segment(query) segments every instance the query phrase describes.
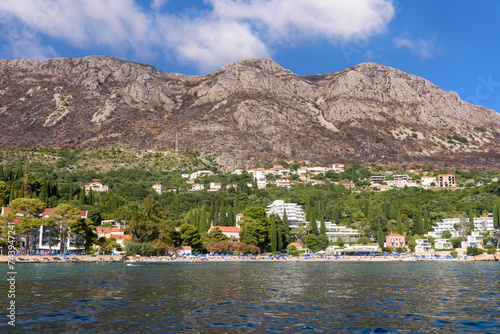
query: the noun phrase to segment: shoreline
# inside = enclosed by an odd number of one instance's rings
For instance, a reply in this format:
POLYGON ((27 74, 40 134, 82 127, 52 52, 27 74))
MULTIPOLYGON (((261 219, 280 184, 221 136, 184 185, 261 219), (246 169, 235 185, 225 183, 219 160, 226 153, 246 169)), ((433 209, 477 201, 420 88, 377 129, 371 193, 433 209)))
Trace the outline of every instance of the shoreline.
MULTIPOLYGON (((336 257, 318 256, 302 257, 279 257, 259 256, 255 257, 241 256, 196 256, 172 258, 167 256, 141 257, 129 257, 121 255, 83 255, 67 256, 64 260, 59 256, 46 256, 40 255, 26 256, 18 255, 11 263, 19 264, 22 263, 40 264, 55 263, 102 263, 121 262, 129 264, 152 263, 176 263, 174 262, 189 263, 224 262, 459 262, 482 261, 500 261, 500 254, 484 254, 479 256, 472 256, 448 259, 444 257, 417 258, 414 256, 395 257, 391 256, 343 256, 336 257)), ((8 263, 10 258, 6 255, 0 256, 0 263, 8 263)))

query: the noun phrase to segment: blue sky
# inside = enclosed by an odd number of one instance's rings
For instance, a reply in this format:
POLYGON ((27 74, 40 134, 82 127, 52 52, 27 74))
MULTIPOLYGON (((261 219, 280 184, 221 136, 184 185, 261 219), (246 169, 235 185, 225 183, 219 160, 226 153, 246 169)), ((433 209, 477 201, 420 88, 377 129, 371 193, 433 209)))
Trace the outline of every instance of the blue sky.
POLYGON ((500 2, 495 0, 462 1, 458 0, 193 0, 1 0, 0 5, 0 58, 24 58, 45 59, 55 57, 83 57, 89 55, 108 55, 149 64, 167 72, 176 72, 193 75, 210 73, 227 64, 249 57, 270 57, 282 66, 299 75, 329 73, 367 61, 381 63, 425 78, 446 90, 456 91, 462 99, 500 111, 500 2))

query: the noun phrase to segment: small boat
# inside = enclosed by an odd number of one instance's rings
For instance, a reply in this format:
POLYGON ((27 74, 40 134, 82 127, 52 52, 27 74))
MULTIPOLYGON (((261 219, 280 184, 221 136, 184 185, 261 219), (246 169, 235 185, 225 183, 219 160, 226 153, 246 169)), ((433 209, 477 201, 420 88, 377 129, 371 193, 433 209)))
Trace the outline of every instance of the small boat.
POLYGON ((126 266, 138 266, 140 265, 129 263, 127 263, 126 266))

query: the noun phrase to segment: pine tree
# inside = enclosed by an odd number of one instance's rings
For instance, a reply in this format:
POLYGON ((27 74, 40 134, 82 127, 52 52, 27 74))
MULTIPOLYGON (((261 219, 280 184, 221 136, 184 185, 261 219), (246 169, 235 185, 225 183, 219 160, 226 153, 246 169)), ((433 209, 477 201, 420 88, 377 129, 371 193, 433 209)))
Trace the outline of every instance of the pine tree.
POLYGON ((325 235, 326 235, 326 225, 324 217, 320 217, 320 234, 325 235))

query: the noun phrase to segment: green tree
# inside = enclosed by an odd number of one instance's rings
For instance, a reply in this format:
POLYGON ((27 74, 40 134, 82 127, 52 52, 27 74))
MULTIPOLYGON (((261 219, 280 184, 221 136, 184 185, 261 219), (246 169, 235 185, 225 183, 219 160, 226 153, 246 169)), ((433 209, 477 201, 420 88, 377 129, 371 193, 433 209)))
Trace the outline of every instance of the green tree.
MULTIPOLYGON (((60 250, 61 254, 65 254, 66 248, 67 238, 70 230, 71 230, 70 226, 75 225, 77 220, 81 219, 81 214, 80 210, 75 208, 68 204, 62 204, 53 209, 53 211, 49 213, 49 218, 54 220, 59 232, 60 238, 60 250)), ((49 245, 50 243, 50 237, 49 239, 49 245)))
POLYGON ((377 234, 377 241, 381 249, 385 248, 384 247, 385 237, 382 229, 381 224, 378 225, 377 234))
POLYGON ((91 219, 87 218, 79 218, 81 219, 72 220, 68 222, 68 226, 72 232, 82 236, 81 240, 78 237, 75 246, 79 247, 83 246, 85 250, 85 254, 89 254, 90 248, 93 244, 97 242, 97 234, 93 233, 96 228, 94 223, 91 219))
POLYGON ((314 252, 318 250, 319 250, 319 245, 317 237, 315 234, 309 234, 305 239, 305 243, 308 248, 312 251, 314 252))
POLYGON ((368 237, 360 237, 357 242, 359 244, 365 245, 370 243, 372 242, 370 238, 368 237))
POLYGON ((18 222, 15 224, 16 238, 19 241, 24 238, 25 253, 29 253, 32 247, 32 234, 34 229, 39 228, 41 221, 40 216, 46 206, 45 204, 37 199, 32 199, 18 198, 8 204, 9 213, 8 213, 2 217, 4 221, 11 221, 17 218, 18 222))
POLYGON ((462 238, 458 237, 454 237, 449 239, 449 242, 452 243, 453 247, 453 248, 457 248, 462 244, 460 243, 464 240, 462 238))
POLYGON ((311 233, 315 235, 319 234, 318 233, 316 217, 316 213, 314 207, 311 211, 310 219, 310 223, 311 233))
POLYGON ((321 234, 317 236, 318 245, 318 249, 320 250, 324 250, 328 247, 329 243, 328 236, 327 238, 326 234, 321 234))
POLYGON ((415 248, 417 244, 415 240, 411 240, 408 242, 408 246, 413 253, 415 250, 415 248))
POLYGON ((449 239, 453 236, 452 235, 450 230, 446 230, 442 232, 441 237, 444 239, 449 239))
POLYGON ((190 224, 183 224, 180 226, 180 230, 181 234, 180 237, 182 241, 182 245, 185 246, 190 246, 195 249, 200 247, 202 243, 201 238, 196 227, 190 224))
POLYGON ((401 216, 399 210, 396 215, 396 231, 398 234, 403 235, 403 227, 401 221, 401 216))
POLYGON ((276 223, 274 217, 270 217, 270 238, 271 248, 273 252, 276 252, 277 250, 278 245, 277 236, 276 223))

